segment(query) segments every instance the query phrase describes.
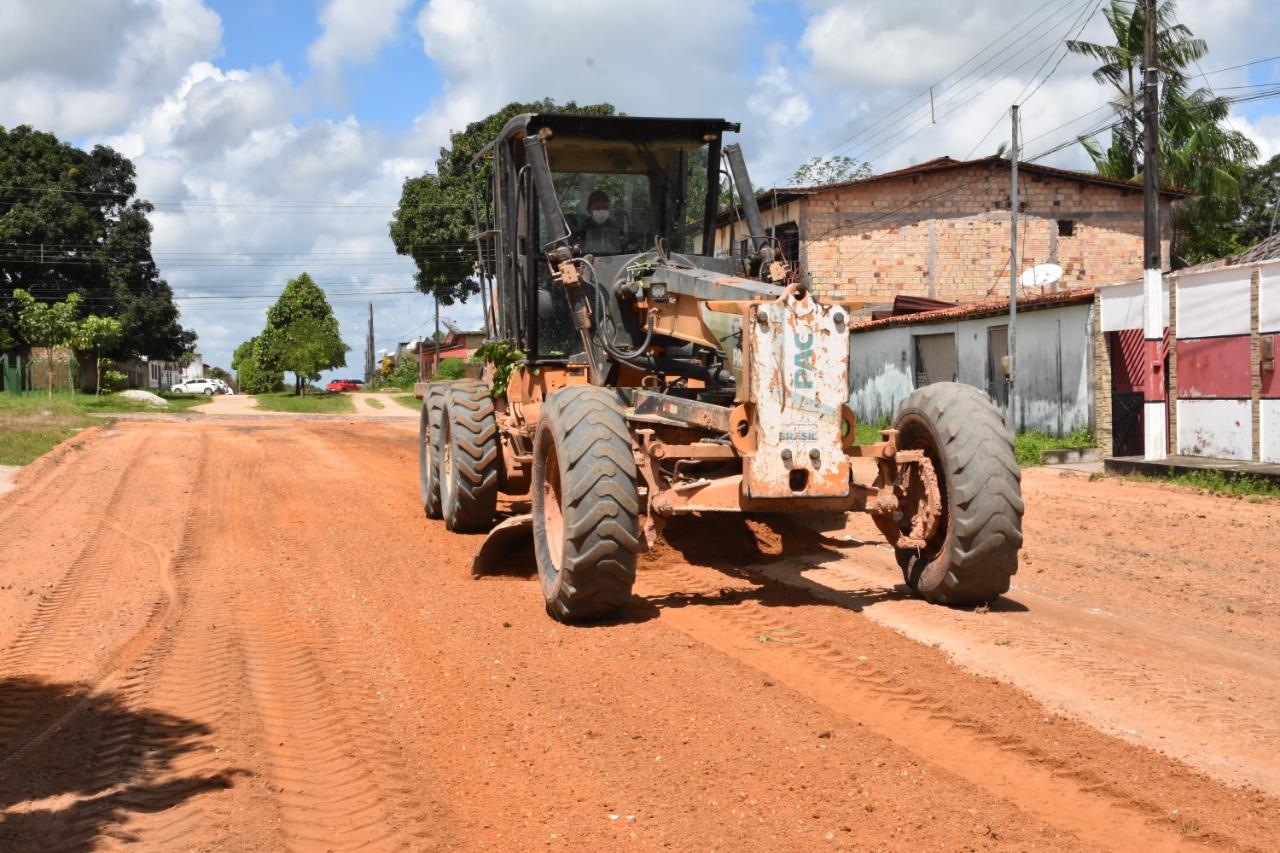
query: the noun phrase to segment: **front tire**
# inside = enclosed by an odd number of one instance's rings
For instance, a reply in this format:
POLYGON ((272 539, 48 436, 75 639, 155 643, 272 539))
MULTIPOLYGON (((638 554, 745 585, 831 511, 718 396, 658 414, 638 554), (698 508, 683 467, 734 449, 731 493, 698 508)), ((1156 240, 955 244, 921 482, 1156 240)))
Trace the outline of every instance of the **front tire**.
POLYGON ((442 513, 447 529, 456 532, 480 532, 492 526, 498 493, 499 457, 498 437, 493 404, 487 385, 473 380, 462 380, 445 384, 438 459, 442 513))
POLYGON ((595 386, 575 386, 552 393, 543 405, 534 440, 531 495, 535 555, 547 612, 561 622, 583 622, 613 617, 623 609, 630 598, 635 579, 637 554, 640 550, 637 472, 630 435, 617 395, 595 386))
POLYGON ((419 442, 419 467, 421 500, 426 517, 433 519, 443 518, 438 451, 440 444, 440 434, 444 408, 445 385, 434 383, 428 386, 424 394, 420 415, 419 442))
MULTIPOLYGON (((942 515, 924 549, 899 549, 896 554, 907 585, 928 600, 946 605, 971 605, 985 602, 1007 592, 1018 567, 1018 553, 1023 540, 1021 523, 1024 507, 1020 492, 1020 474, 1011 440, 998 410, 981 391, 960 383, 934 383, 912 393, 902 402, 896 422, 899 450, 923 450, 935 468, 942 502, 942 515)), ((911 523, 905 517, 902 522, 904 533, 911 523)))

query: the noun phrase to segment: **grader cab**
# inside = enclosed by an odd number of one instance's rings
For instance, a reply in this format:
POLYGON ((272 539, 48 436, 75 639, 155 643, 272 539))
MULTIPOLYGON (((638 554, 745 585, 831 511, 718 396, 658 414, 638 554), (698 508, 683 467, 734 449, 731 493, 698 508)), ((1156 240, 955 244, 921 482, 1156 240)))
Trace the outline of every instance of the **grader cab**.
POLYGON ((740 149, 722 138, 739 127, 723 120, 525 114, 513 118, 473 162, 478 269, 488 338, 507 358, 491 357, 483 378, 421 385, 420 476, 424 512, 456 531, 490 532, 476 559, 477 570, 503 557, 513 542, 531 542, 548 613, 564 622, 608 618, 625 606, 634 583, 637 559, 676 514, 773 513, 868 512, 897 554, 907 584, 929 600, 952 605, 982 602, 1007 591, 1021 544, 1020 474, 998 410, 976 389, 952 383, 931 384, 908 395, 893 426, 874 444, 856 444, 848 374, 851 319, 860 305, 818 299, 763 225, 740 149), (745 232, 745 250, 716 240, 722 178, 728 179, 745 232), (495 525, 498 492, 529 501, 531 512, 495 525))

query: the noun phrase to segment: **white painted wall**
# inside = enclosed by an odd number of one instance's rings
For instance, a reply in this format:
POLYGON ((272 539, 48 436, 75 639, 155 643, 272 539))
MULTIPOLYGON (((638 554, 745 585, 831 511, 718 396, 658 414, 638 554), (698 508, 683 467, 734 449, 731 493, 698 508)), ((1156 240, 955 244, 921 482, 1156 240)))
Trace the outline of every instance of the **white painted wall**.
POLYGON ((1186 400, 1179 399, 1178 403, 1177 436, 1178 454, 1248 461, 1252 460, 1251 402, 1247 400, 1214 400, 1208 399, 1186 400))
MULTIPOLYGON (((1018 429, 1063 434, 1091 426, 1092 402, 1089 383, 1092 371, 1091 330, 1092 304, 1082 304, 1019 312, 1015 338, 1015 397, 1018 408, 1018 429)), ((1007 324, 1007 314, 967 320, 886 327, 851 335, 850 405, 862 421, 892 420, 901 401, 914 389, 914 347, 912 339, 914 335, 954 333, 957 351, 957 380, 987 392, 987 329, 1007 324)))
POLYGON ((1260 446, 1262 462, 1280 463, 1280 400, 1274 399, 1265 399, 1261 401, 1261 439, 1260 446))
MULTIPOLYGON (((1101 320, 1101 329, 1105 332, 1144 328, 1143 315, 1143 281, 1126 283, 1099 288, 1102 315, 1101 320)), ((1164 326, 1169 326, 1169 278, 1165 277, 1162 282, 1162 314, 1164 326)))
POLYGON ((199 353, 195 353, 191 362, 187 367, 182 370, 182 381, 194 379, 203 378, 204 364, 202 357, 199 353))
POLYGON ((1250 312, 1252 266, 1221 268, 1198 273, 1179 275, 1175 281, 1178 305, 1176 334, 1179 339, 1250 334, 1251 321, 1250 312))
POLYGON ((1280 332, 1280 262, 1260 265, 1259 322, 1259 330, 1264 333, 1273 332, 1280 332))

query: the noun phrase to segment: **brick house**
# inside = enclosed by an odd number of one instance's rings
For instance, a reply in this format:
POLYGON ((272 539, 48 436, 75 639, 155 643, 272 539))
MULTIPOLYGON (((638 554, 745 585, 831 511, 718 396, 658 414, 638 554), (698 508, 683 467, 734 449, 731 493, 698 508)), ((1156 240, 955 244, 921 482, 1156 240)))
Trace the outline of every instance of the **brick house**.
MULTIPOLYGON (((788 258, 798 258, 818 293, 833 298, 860 300, 879 308, 901 295, 927 297, 955 302, 973 302, 1008 293, 1010 164, 1005 158, 993 156, 963 162, 944 157, 873 177, 818 187, 781 189, 763 194, 759 202, 767 229, 772 227, 788 258)), ((1049 261, 1065 268, 1060 289, 1090 287, 1142 276, 1143 196, 1141 184, 1030 163, 1019 163, 1019 243, 1022 269, 1049 261)), ((716 254, 741 253, 747 231, 732 209, 720 215, 716 237, 716 254)), ((1169 268, 1170 205, 1189 193, 1166 188, 1160 196, 1164 267, 1169 268)))

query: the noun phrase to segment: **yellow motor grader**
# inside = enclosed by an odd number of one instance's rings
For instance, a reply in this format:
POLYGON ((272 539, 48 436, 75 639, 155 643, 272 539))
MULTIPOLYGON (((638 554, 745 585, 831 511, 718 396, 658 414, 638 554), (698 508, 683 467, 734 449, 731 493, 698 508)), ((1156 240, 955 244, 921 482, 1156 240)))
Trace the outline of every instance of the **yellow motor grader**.
POLYGON ((420 481, 423 510, 454 531, 490 533, 475 559, 478 572, 508 554, 513 541, 531 540, 547 612, 572 623, 617 615, 630 598, 638 559, 671 517, 684 514, 867 512, 895 550, 907 584, 930 601, 955 605, 982 602, 1007 591, 1021 544, 1020 473, 1000 414, 979 390, 953 383, 929 384, 906 397, 894 423, 874 444, 855 443, 855 415, 848 405, 851 313, 861 305, 819 300, 765 229, 740 149, 722 138, 740 127, 725 120, 525 114, 513 118, 473 161, 473 197, 483 310, 491 356, 482 378, 420 384, 420 481), (736 191, 743 246, 715 244, 722 178, 736 191), (527 499, 532 512, 495 524, 498 493, 527 499))

